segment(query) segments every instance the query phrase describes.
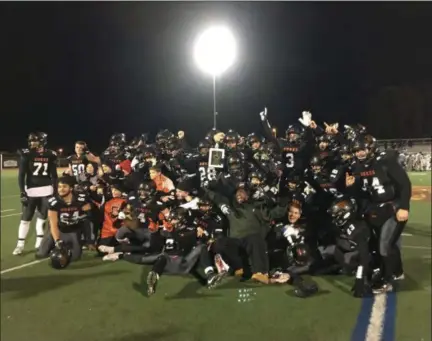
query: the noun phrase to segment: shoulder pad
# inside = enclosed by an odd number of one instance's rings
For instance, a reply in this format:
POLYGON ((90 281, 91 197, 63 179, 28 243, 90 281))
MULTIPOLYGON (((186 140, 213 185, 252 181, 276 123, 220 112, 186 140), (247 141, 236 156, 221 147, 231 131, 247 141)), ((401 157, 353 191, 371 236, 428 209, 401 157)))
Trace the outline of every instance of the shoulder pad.
POLYGON ((29 154, 30 152, 31 151, 27 148, 21 148, 23 149, 19 149, 18 152, 21 156, 22 155, 29 154))

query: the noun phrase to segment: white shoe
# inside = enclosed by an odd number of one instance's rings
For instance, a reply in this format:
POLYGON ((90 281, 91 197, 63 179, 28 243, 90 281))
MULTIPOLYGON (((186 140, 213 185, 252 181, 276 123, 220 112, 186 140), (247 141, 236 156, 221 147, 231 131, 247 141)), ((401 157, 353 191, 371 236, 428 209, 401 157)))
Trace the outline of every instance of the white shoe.
POLYGON ((98 249, 101 253, 112 254, 114 253, 114 247, 104 245, 100 245, 99 247, 98 245, 98 249))
POLYGON ((113 253, 105 255, 102 260, 105 261, 113 261, 113 262, 118 260, 119 259, 119 255, 123 253, 120 252, 116 252, 118 253, 113 253))
POLYGON ((18 246, 14 249, 13 254, 14 255, 20 255, 22 254, 24 250, 24 246, 18 246))

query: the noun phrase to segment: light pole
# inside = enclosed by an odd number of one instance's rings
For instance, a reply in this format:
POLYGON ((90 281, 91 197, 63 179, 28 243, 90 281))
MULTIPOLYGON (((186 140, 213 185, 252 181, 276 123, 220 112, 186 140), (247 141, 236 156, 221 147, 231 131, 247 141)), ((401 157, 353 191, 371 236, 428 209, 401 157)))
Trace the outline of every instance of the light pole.
POLYGON ((213 79, 213 128, 216 128, 216 118, 217 114, 216 99, 216 77, 222 73, 233 64, 236 56, 236 47, 235 40, 231 32, 226 27, 216 26, 204 31, 197 39, 195 43, 194 54, 194 58, 199 68, 205 72, 211 74, 213 79))

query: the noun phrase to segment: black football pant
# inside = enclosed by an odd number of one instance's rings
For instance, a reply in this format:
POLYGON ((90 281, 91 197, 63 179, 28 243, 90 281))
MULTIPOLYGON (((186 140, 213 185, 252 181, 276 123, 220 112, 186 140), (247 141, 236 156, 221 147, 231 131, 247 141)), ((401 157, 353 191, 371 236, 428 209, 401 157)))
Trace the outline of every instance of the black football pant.
POLYGON ((380 229, 379 238, 379 251, 382 258, 383 265, 384 269, 384 280, 390 281, 393 275, 399 275, 403 273, 403 268, 400 249, 400 237, 405 226, 407 222, 398 222, 395 216, 390 217, 380 229))
MULTIPOLYGON (((80 244, 81 229, 77 230, 76 227, 73 232, 64 233, 60 231, 60 239, 64 242, 65 246, 69 248, 72 254, 71 257, 71 261, 75 261, 81 258, 82 253, 81 242, 80 244)), ((51 251, 55 246, 55 242, 50 231, 47 231, 36 254, 36 258, 44 258, 48 257, 51 251)))
POLYGON ((34 215, 37 208, 38 214, 38 215, 41 219, 46 220, 47 218, 48 208, 49 206, 47 197, 29 197, 26 205, 22 205, 22 213, 21 220, 24 221, 32 221, 34 215))
POLYGON ((204 270, 205 269, 212 266, 210 255, 207 249, 206 245, 202 244, 197 246, 186 255, 187 256, 172 255, 165 253, 160 254, 157 259, 153 266, 152 271, 156 272, 160 277, 163 273, 165 274, 180 275, 189 273, 197 266, 204 270))
POLYGON ((252 273, 269 273, 269 261, 267 253, 267 248, 266 241, 259 232, 256 234, 252 234, 242 238, 221 237, 216 240, 214 244, 214 252, 221 254, 224 260, 226 259, 229 265, 235 270, 243 269, 244 268, 240 251, 245 250, 250 262, 252 273))

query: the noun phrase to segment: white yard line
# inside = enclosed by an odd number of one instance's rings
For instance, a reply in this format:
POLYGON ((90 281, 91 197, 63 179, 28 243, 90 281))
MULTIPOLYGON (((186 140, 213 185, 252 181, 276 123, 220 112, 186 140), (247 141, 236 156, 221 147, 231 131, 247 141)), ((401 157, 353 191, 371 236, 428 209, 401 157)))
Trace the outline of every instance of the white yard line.
POLYGON ((0 213, 12 211, 15 211, 17 209, 4 209, 6 210, 1 210, 0 213))
POLYGON ((6 273, 21 269, 27 267, 40 263, 49 259, 50 258, 44 258, 46 259, 37 260, 18 266, 3 270, 0 273, 2 275, 6 273))
POLYGON ((21 213, 14 213, 16 214, 2 215, 0 218, 5 218, 15 216, 23 214, 21 213))
POLYGON ((407 233, 402 233, 402 236, 413 236, 413 234, 407 233))
POLYGON ((406 245, 402 245, 402 249, 405 248, 413 249, 428 250, 432 250, 432 248, 431 247, 423 246, 416 246, 406 245))
POLYGON ((381 341, 382 339, 386 306, 387 296, 386 294, 379 294, 374 297, 374 301, 369 321, 369 325, 367 331, 365 341, 381 341))
POLYGON ((4 195, 6 196, 1 196, 1 199, 8 198, 20 197, 19 196, 21 195, 4 195))

